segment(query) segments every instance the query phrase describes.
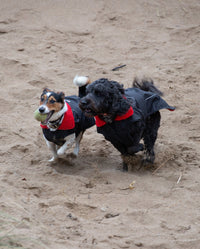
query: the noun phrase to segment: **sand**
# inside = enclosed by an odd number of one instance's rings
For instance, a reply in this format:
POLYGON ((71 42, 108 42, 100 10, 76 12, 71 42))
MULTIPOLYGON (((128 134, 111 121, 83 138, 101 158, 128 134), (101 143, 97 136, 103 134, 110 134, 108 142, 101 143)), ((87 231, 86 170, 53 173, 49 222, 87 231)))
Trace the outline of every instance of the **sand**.
POLYGON ((74 249, 78 248, 97 249, 141 248, 150 249, 200 249, 200 185, 199 181, 200 169, 200 114, 199 110, 200 68, 199 52, 200 48, 200 2, 196 0, 163 1, 131 0, 122 1, 100 0, 32 0, 26 1, 0 0, 0 109, 1 113, 0 130, 0 248, 53 249, 74 249), (33 113, 38 106, 41 93, 44 86, 56 91, 63 91, 67 95, 77 94, 77 89, 72 82, 75 74, 88 75, 93 80, 103 76, 123 83, 125 87, 131 86, 134 76, 144 76, 152 78, 164 95, 165 100, 176 107, 176 111, 161 110, 162 120, 155 148, 156 160, 153 167, 140 167, 141 154, 137 155, 134 164, 130 165, 128 173, 120 172, 121 156, 101 135, 96 133, 96 127, 87 130, 82 141, 79 158, 70 157, 71 149, 67 152, 65 158, 54 164, 47 163, 52 155, 47 148, 38 122, 34 120, 33 113), (112 68, 123 64, 127 66, 112 72, 112 68), (133 189, 128 188, 133 181, 133 189))

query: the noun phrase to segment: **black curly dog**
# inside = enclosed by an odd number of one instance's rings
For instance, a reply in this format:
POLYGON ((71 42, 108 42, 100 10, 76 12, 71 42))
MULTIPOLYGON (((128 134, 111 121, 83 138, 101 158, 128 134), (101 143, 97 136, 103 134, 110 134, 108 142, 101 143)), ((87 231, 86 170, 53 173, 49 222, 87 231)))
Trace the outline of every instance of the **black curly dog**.
MULTIPOLYGON (((88 85, 86 89, 86 96, 82 98, 79 105, 85 115, 91 117, 95 116, 97 128, 97 132, 103 134, 106 140, 110 141, 117 150, 124 156, 134 155, 136 153, 145 149, 145 157, 143 161, 145 163, 153 163, 155 158, 154 145, 156 140, 161 118, 159 110, 165 108, 173 111, 175 108, 169 105, 160 97, 162 94, 154 85, 152 80, 134 80, 132 88, 124 89, 122 85, 115 81, 110 81, 104 78, 101 78, 88 85), (144 146, 140 141, 142 138, 144 142, 144 146)), ((128 170, 127 164, 123 160, 123 170, 128 170)))

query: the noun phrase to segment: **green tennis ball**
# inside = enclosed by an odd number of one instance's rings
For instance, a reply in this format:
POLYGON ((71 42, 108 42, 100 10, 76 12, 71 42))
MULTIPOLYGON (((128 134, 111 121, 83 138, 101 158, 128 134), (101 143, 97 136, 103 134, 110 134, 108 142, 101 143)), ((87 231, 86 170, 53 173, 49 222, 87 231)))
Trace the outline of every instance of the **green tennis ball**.
POLYGON ((47 118, 47 114, 41 114, 38 110, 38 108, 34 113, 34 117, 37 121, 44 122, 47 118))

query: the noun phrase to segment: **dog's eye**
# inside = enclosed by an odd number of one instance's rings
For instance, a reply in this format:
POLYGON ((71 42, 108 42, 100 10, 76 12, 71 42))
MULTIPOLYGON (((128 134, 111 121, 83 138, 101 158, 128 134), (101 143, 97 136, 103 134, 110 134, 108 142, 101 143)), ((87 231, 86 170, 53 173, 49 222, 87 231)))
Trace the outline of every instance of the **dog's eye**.
POLYGON ((41 99, 41 102, 44 102, 44 97, 41 97, 40 101, 41 99))
POLYGON ((49 102, 52 104, 55 103, 55 100, 51 99, 49 102))

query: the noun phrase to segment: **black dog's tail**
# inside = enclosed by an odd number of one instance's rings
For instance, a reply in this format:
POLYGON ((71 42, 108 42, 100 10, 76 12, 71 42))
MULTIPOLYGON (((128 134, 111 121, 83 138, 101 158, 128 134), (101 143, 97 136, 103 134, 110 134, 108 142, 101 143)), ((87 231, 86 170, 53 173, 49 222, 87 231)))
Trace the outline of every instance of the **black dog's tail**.
POLYGON ((163 94, 154 84, 153 80, 151 79, 145 78, 141 79, 135 78, 133 82, 133 86, 134 88, 138 88, 144 91, 148 91, 158 94, 160 96, 164 95, 163 94))
POLYGON ((85 96, 86 94, 86 89, 87 85, 91 83, 91 82, 88 76, 80 76, 76 75, 73 80, 73 83, 77 86, 79 87, 79 97, 81 98, 85 96))

